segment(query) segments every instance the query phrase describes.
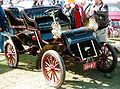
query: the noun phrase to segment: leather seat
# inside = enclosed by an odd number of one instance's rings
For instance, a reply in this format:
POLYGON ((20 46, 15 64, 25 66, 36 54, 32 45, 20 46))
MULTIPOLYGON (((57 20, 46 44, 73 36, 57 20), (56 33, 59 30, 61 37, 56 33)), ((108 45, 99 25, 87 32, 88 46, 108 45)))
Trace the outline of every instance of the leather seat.
POLYGON ((15 17, 20 18, 21 18, 21 15, 18 8, 14 7, 10 7, 7 9, 10 9, 12 13, 12 15, 13 13, 15 17))
MULTIPOLYGON (((53 40, 53 36, 51 32, 52 28, 51 25, 53 21, 53 19, 50 15, 45 13, 46 10, 53 9, 60 9, 60 7, 54 6, 47 6, 49 7, 45 6, 39 6, 41 7, 36 7, 25 9, 22 11, 22 13, 25 23, 27 27, 27 29, 37 29, 39 30, 41 34, 41 38, 44 40, 49 42, 49 41, 53 40)), ((60 13, 59 19, 61 20, 58 20, 62 23, 59 23, 63 25, 61 26, 64 26, 70 24, 69 21, 69 20, 65 15, 61 14, 60 13), (66 24, 67 23, 69 24, 66 24)))
POLYGON ((13 28, 17 30, 18 29, 25 29, 26 28, 23 22, 23 19, 18 18, 14 15, 10 9, 6 9, 4 10, 6 14, 11 28, 13 28))

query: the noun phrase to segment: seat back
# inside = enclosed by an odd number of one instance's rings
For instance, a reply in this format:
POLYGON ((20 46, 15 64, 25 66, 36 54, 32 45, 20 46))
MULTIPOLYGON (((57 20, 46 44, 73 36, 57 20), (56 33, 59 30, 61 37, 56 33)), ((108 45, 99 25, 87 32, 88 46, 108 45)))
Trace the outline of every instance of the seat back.
MULTIPOLYGON (((27 22, 25 22, 28 27, 39 29, 40 33, 41 31, 41 36, 43 40, 48 41, 49 41, 53 40, 53 36, 51 32, 52 28, 51 25, 53 21, 53 19, 49 14, 45 14, 45 11, 51 9, 59 9, 57 10, 61 9, 60 7, 56 6, 40 6, 36 7, 25 9, 22 11, 23 16, 26 21, 27 22)), ((60 11, 58 17, 57 15, 58 19, 57 21, 59 21, 61 26, 68 26, 70 23, 69 19, 60 11)))
POLYGON ((10 9, 12 14, 16 17, 19 18, 21 18, 21 13, 20 13, 18 8, 14 7, 10 7, 7 9, 10 9))
POLYGON ((25 29, 26 28, 24 24, 22 19, 17 18, 12 12, 10 9, 6 9, 4 10, 6 15, 7 15, 8 20, 11 28, 20 29, 25 29))
POLYGON ((25 10, 21 11, 24 23, 25 23, 27 30, 31 30, 38 29, 37 24, 35 20, 36 19, 29 18, 25 11, 23 11, 25 10))

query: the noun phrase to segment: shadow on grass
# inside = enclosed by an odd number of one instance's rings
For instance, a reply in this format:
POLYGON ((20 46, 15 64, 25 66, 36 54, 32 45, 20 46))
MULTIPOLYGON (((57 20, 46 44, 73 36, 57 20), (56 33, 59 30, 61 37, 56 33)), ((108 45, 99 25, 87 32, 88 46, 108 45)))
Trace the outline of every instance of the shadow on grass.
MULTIPOLYGON (((21 54, 23 55, 19 55, 19 62, 17 68, 18 69, 20 69, 28 71, 34 71, 34 70, 36 67, 36 56, 26 55, 28 54, 21 54)), ((6 60, 5 58, 4 60, 0 61, 0 74, 14 70, 16 68, 11 68, 7 65, 6 60)))
POLYGON ((3 53, 1 54, 0 52, 0 74, 1 74, 12 71, 14 69, 12 68, 11 68, 7 65, 6 60, 3 53))
MULTIPOLYGON (((111 77, 110 79, 108 74, 108 76, 104 73, 99 72, 97 69, 92 70, 94 69, 92 69, 87 71, 83 71, 82 68, 82 64, 80 63, 73 64, 75 65, 67 68, 67 72, 73 75, 71 76, 69 76, 69 74, 66 76, 66 81, 65 79, 63 86, 59 89, 68 89, 65 87, 68 87, 70 89, 120 89, 119 82, 120 84, 120 61, 118 61, 118 64, 116 69, 111 74, 110 73, 111 77)), ((20 58, 19 66, 18 64, 18 69, 20 69, 28 71, 34 71, 35 68, 36 70, 36 59, 37 57, 35 56, 27 55, 23 54, 25 55, 22 55, 18 58, 20 58)), ((118 56, 120 59, 120 54, 118 56)))
MULTIPOLYGON (((111 73, 112 77, 111 79, 105 77, 107 76, 103 73, 102 73, 95 69, 96 70, 92 70, 84 71, 82 69, 82 65, 81 63, 77 63, 72 66, 68 68, 67 69, 67 73, 68 73, 72 74, 72 76, 68 74, 67 74, 66 79, 61 89, 120 89, 120 84, 119 86, 120 80, 120 61, 118 61, 118 64, 116 70, 111 73)), ((20 69, 28 71, 34 71, 34 70, 36 67, 36 56, 33 56, 24 54, 19 56, 19 61, 20 61, 18 65, 18 69, 20 69)), ((4 64, 0 64, 0 74, 10 71, 14 70, 13 69, 8 67, 8 66, 3 63, 4 64)), ((120 54, 118 54, 119 59, 120 58, 120 54)))
MULTIPOLYGON (((120 80, 119 81, 120 77, 120 61, 118 61, 118 64, 115 70, 116 71, 114 71, 110 74, 106 74, 101 72, 96 69, 93 70, 93 69, 85 71, 82 70, 82 64, 80 63, 76 63, 75 66, 67 68, 68 73, 70 73, 71 74, 72 72, 72 76, 68 74, 66 77, 66 79, 63 85, 66 87, 69 87, 71 89, 120 89, 120 84, 119 86, 120 80)), ((120 58, 120 54, 118 54, 119 59, 120 58)))
POLYGON ((14 69, 7 66, 9 65, 4 64, 1 64, 0 62, 0 74, 1 74, 12 71, 14 69))
POLYGON ((34 71, 35 68, 36 70, 36 61, 37 57, 35 56, 24 54, 23 54, 19 56, 19 63, 17 68, 20 69, 28 71, 34 71))

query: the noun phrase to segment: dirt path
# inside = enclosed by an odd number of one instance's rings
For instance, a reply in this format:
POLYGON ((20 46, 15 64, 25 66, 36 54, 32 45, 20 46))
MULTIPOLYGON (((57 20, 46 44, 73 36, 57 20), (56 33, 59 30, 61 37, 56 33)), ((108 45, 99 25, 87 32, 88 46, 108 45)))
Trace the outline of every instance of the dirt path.
POLYGON ((54 88, 50 88, 48 84, 46 82, 41 72, 26 71, 26 70, 15 69, 13 70, 8 72, 0 75, 0 83, 1 81, 0 85, 0 89, 52 89, 54 88))
MULTIPOLYGON (((15 69, 10 68, 6 65, 5 71, 6 70, 4 73, 0 73, 0 89, 53 89, 55 88, 50 87, 45 80, 43 75, 42 72, 38 71, 37 72, 33 71, 25 70, 27 69, 23 68, 21 69, 18 65, 18 67, 19 68, 15 69)), ((3 61, 5 62, 5 58, 3 54, 0 54, 0 62, 3 61)), ((4 70, 3 68, 0 68, 0 72, 4 70)), ((25 64, 21 64, 25 66, 22 67, 26 67, 25 64)))

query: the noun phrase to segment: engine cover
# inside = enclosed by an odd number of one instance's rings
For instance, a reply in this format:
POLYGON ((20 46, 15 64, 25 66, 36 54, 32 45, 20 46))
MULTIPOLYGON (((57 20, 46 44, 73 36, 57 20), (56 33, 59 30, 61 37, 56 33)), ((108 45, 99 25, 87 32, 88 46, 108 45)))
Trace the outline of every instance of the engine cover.
POLYGON ((96 37, 93 33, 95 33, 91 30, 88 30, 88 28, 82 28, 84 27, 77 29, 67 32, 64 32, 63 35, 65 41, 67 45, 69 52, 70 50, 73 56, 77 56, 81 58, 82 59, 92 56, 97 56, 98 54, 98 45, 99 47, 98 41, 96 37))

